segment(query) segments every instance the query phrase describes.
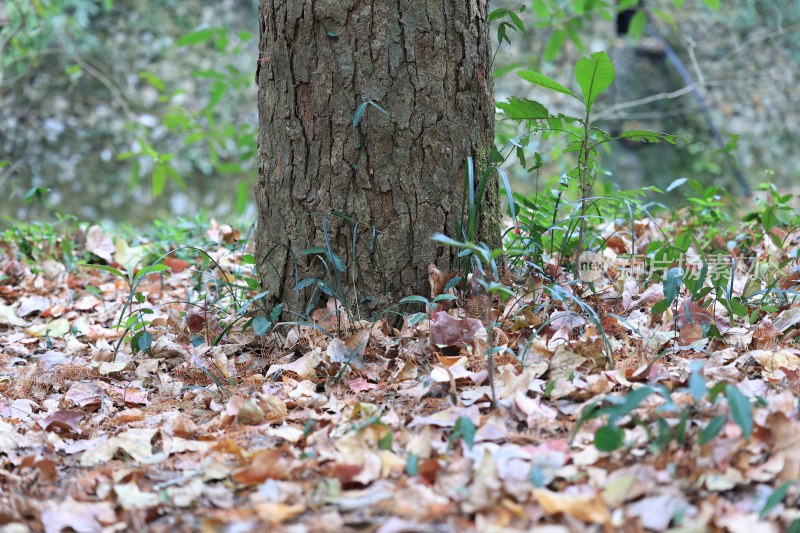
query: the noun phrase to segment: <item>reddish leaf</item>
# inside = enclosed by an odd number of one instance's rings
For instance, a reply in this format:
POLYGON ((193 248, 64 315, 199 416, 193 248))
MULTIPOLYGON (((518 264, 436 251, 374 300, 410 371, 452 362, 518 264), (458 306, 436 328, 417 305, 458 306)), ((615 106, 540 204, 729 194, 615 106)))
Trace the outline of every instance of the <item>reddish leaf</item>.
POLYGON ((471 344, 475 333, 482 327, 481 321, 474 318, 457 319, 445 312, 441 311, 433 314, 430 330, 432 343, 441 346, 458 346, 471 344))
POLYGON ((186 321, 186 326, 190 333, 196 334, 201 332, 205 329, 206 323, 206 316, 204 312, 202 313, 187 313, 185 321, 186 321))
POLYGON ((349 382, 348 385, 353 392, 360 392, 377 389, 378 385, 369 382, 363 378, 360 377, 349 382))
POLYGON ((173 273, 179 273, 183 271, 190 266, 190 263, 186 261, 170 256, 168 256, 163 259, 163 263, 169 267, 173 273))
POLYGON ((39 423, 44 430, 54 432, 81 433, 79 426, 80 421, 84 418, 85 413, 81 411, 67 410, 60 410, 53 413, 39 423))
POLYGON ((432 485, 436 482, 436 477, 441 467, 440 463, 434 459, 427 459, 419 462, 419 474, 423 481, 428 485, 432 485))

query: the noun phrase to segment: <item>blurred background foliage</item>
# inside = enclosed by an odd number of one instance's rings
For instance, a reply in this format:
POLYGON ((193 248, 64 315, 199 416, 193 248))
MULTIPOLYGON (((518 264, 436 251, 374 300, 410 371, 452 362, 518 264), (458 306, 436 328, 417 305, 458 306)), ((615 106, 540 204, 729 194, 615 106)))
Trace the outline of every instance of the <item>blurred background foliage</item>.
MULTIPOLYGON (((13 218, 40 217, 49 209, 87 219, 136 224, 200 213, 244 221, 254 218, 250 190, 257 177, 257 119, 255 69, 258 58, 257 0, 223 0, 211 3, 198 0, 5 0, 0 13, 0 211, 13 218)), ((678 147, 640 144, 615 144, 604 158, 604 181, 618 187, 664 186, 679 177, 689 177, 736 192, 739 186, 726 152, 752 188, 764 180, 789 188, 800 182, 798 65, 800 61, 800 4, 795 0, 721 0, 665 0, 651 0, 630 20, 627 34, 618 34, 619 10, 638 7, 638 1, 558 0, 496 1, 490 7, 512 10, 519 22, 494 26, 496 100, 501 101, 512 95, 537 100, 569 115, 571 102, 535 89, 512 73, 522 68, 536 70, 565 83, 572 78, 571 67, 580 56, 599 50, 608 50, 617 69, 617 81, 598 106, 598 126, 612 132, 642 128, 676 133, 689 141, 678 147), (673 50, 690 77, 689 86, 670 60, 663 43, 673 50), (705 105, 726 150, 715 143, 701 105, 705 105)), ((516 189, 525 194, 548 186, 571 166, 560 142, 533 136, 525 142, 526 164, 507 163, 516 189)), ((498 145, 520 133, 513 124, 498 122, 498 145)))

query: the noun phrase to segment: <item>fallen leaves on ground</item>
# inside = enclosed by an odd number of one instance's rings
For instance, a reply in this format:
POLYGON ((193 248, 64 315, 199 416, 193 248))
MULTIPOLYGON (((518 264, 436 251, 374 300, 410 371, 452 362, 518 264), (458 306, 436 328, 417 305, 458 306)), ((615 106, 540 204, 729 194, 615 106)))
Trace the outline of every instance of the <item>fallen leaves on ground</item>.
MULTIPOLYGON (((132 300, 128 285, 109 271, 53 265, 34 271, 10 256, 0 258, 0 269, 16 274, 0 282, 0 525, 19 530, 101 532, 135 527, 161 530, 412 531, 782 531, 800 517, 800 422, 798 402, 800 355, 796 342, 800 308, 791 299, 773 313, 759 313, 753 321, 733 319, 724 307, 683 294, 663 314, 650 311, 666 294, 663 285, 621 278, 613 257, 635 247, 619 238, 609 242, 608 270, 591 276, 594 295, 584 295, 599 312, 598 323, 562 298, 523 291, 498 314, 498 325, 488 332, 483 317, 448 297, 420 321, 406 317, 402 324, 359 321, 333 298, 312 314, 315 324, 295 325, 262 337, 231 324, 245 315, 223 297, 202 306, 183 305, 199 278, 192 262, 172 257, 161 272, 143 277, 132 300), (133 346, 117 325, 122 310, 146 313, 148 336, 133 346), (495 409, 485 350, 494 345, 495 409), (640 402, 615 415, 636 390, 642 392, 640 402), (711 324, 720 332, 715 339, 707 335, 711 324), (586 416, 599 407, 603 416, 586 416)), ((229 280, 248 272, 235 230, 214 224, 207 233, 220 247, 209 252, 220 266, 202 274, 208 279, 229 280)), ((86 233, 86 250, 104 261, 137 271, 148 246, 133 246, 93 225, 86 233)), ((432 298, 442 294, 454 275, 431 265, 432 298)), ((551 264, 565 294, 579 295, 569 273, 551 264)))

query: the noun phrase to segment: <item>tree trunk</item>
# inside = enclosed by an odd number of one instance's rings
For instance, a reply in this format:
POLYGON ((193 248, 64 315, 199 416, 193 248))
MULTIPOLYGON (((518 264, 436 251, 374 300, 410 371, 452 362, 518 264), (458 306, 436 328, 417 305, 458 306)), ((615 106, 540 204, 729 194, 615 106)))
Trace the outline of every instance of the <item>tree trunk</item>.
MULTIPOLYGON (((260 55, 256 77, 259 88, 259 180, 256 193, 259 215, 256 239, 260 275, 270 301, 304 314, 317 297, 334 294, 347 306, 364 317, 409 294, 429 295, 427 267, 431 262, 444 269, 454 268, 456 251, 429 239, 437 231, 459 239, 454 230, 461 214, 466 157, 474 158, 476 185, 493 145, 494 103, 486 0, 260 0, 260 55), (314 282, 297 282, 309 278, 321 279, 324 285, 314 282)), ((499 205, 497 179, 493 172, 483 204, 479 237, 490 246, 499 246, 499 205)))

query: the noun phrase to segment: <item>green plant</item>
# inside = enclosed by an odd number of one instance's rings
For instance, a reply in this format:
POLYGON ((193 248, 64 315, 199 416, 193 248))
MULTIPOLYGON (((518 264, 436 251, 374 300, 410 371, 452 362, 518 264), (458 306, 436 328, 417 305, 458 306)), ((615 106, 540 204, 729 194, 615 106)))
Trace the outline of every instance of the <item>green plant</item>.
POLYGON ((249 123, 239 124, 220 112, 219 106, 226 94, 242 92, 252 84, 252 73, 239 70, 230 58, 244 53, 243 45, 253 37, 251 33, 243 31, 235 34, 224 27, 199 29, 186 34, 175 42, 178 47, 214 45, 210 53, 218 55, 219 68, 192 71, 191 76, 206 86, 205 105, 199 110, 193 105, 195 98, 184 99, 184 90, 171 88, 153 72, 141 71, 139 77, 159 92, 159 100, 167 107, 161 118, 161 126, 178 141, 178 151, 163 154, 158 147, 167 144, 153 138, 151 131, 142 125, 131 123, 131 128, 136 134, 139 147, 137 151, 128 151, 118 154, 117 160, 132 160, 130 185, 134 190, 142 177, 149 172, 152 179, 151 193, 154 198, 162 195, 170 179, 183 190, 188 186, 174 163, 180 160, 185 168, 187 163, 205 174, 214 174, 237 183, 235 193, 235 210, 240 214, 244 213, 249 203, 253 172, 257 151, 257 134, 255 126, 249 123))
POLYGON ((774 183, 760 183, 757 189, 767 193, 767 198, 755 197, 753 210, 744 215, 743 221, 756 223, 763 230, 763 235, 767 235, 779 249, 783 249, 785 245, 785 237, 781 237, 780 231, 773 231, 774 229, 789 226, 797 227, 800 223, 800 216, 792 206, 791 201, 795 196, 791 194, 781 194, 774 183))
POLYGON ((699 445, 705 445, 716 437, 729 419, 733 421, 740 427, 744 440, 749 440, 753 430, 753 414, 749 399, 733 385, 722 382, 709 388, 702 373, 702 363, 698 361, 692 364, 687 387, 678 391, 690 393, 692 404, 685 406, 675 402, 668 388, 661 386, 655 387, 645 386, 634 390, 621 397, 609 396, 592 402, 583 410, 577 423, 574 436, 587 421, 605 417, 605 424, 595 432, 595 446, 598 450, 608 452, 621 448, 625 441, 625 427, 629 425, 642 425, 651 437, 651 444, 658 451, 665 451, 673 440, 680 446, 684 446, 689 430, 689 421, 694 417, 702 415, 707 411, 701 408, 705 401, 713 407, 719 398, 724 396, 727 400, 727 413, 715 416, 698 432, 696 440, 699 445), (640 416, 636 411, 648 397, 657 393, 663 400, 662 405, 653 411, 651 416, 640 416), (665 416, 677 422, 673 425, 667 423, 665 416))
POLYGON ((77 218, 71 215, 64 215, 52 209, 47 200, 50 189, 39 187, 35 187, 28 190, 23 197, 23 202, 33 207, 34 204, 43 208, 54 218, 56 222, 42 221, 33 221, 30 213, 27 221, 18 220, 6 215, 2 217, 9 227, 3 231, 1 240, 14 245, 26 260, 33 262, 35 271, 38 264, 45 260, 50 259, 61 262, 68 271, 72 270, 81 256, 75 241, 80 229, 80 224, 77 218))

